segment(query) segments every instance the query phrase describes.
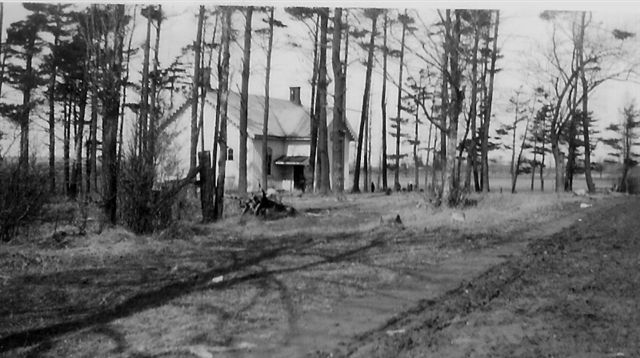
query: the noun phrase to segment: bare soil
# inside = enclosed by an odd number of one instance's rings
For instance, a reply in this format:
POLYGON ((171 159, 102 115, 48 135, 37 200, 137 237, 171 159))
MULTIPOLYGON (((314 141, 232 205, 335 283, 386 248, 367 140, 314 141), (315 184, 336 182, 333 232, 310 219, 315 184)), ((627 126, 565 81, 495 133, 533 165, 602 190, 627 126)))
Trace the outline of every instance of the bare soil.
POLYGON ((452 210, 434 208, 417 192, 390 196, 378 195, 347 196, 345 201, 332 198, 289 198, 289 202, 301 213, 298 217, 271 221, 233 217, 213 225, 179 224, 161 233, 143 238, 115 227, 96 234, 51 239, 52 235, 32 235, 0 248, 0 356, 15 357, 173 357, 480 356, 579 356, 619 354, 630 357, 637 353, 640 317, 635 298, 640 290, 638 225, 635 220, 640 204, 636 198, 541 195, 495 195, 479 198, 478 205, 463 210, 465 221, 452 220, 452 210), (392 222, 397 214, 402 217, 402 226, 392 222), (593 207, 580 209, 581 202, 593 207))

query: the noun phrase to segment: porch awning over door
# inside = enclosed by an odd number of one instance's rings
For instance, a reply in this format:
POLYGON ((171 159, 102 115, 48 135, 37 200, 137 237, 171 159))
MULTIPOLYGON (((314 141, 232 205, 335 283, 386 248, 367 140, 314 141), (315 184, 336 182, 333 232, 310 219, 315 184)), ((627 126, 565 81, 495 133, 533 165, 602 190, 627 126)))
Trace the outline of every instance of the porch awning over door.
POLYGON ((288 166, 304 166, 308 165, 309 161, 309 157, 307 156, 282 156, 278 158, 277 158, 274 163, 275 165, 288 166))

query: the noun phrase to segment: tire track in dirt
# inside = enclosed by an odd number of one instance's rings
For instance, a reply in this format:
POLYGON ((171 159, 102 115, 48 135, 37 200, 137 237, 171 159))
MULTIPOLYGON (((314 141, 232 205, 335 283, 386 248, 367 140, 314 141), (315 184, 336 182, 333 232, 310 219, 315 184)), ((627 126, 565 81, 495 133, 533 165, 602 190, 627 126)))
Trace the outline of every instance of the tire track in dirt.
POLYGON ((368 332, 356 337, 354 342, 345 349, 333 353, 338 357, 392 357, 397 352, 412 346, 414 342, 412 335, 407 333, 414 331, 419 331, 423 334, 429 334, 444 328, 458 315, 464 315, 482 307, 500 294, 503 288, 518 279, 523 272, 516 264, 504 263, 490 269, 476 279, 457 288, 434 300, 423 300, 415 307, 398 315, 386 322, 384 326, 372 332, 368 332), (387 332, 399 332, 390 337, 387 332), (417 315, 426 319, 416 320, 417 315))
POLYGON ((521 277, 539 263, 538 257, 546 255, 549 251, 565 249, 563 242, 569 240, 580 241, 587 232, 594 231, 596 227, 608 227, 611 222, 621 222, 620 215, 630 216, 633 210, 620 210, 620 201, 608 201, 601 207, 584 212, 579 212, 561 219, 548 227, 534 229, 530 233, 522 232, 530 241, 522 255, 514 257, 500 264, 496 265, 469 281, 433 300, 423 300, 413 308, 397 315, 376 329, 357 336, 345 347, 332 352, 309 355, 311 357, 395 357, 420 345, 430 344, 430 337, 450 326, 456 320, 489 305, 495 299, 503 294, 510 286, 519 281, 521 277), (580 229, 577 225, 584 225, 580 229))
POLYGON ((139 293, 112 307, 90 314, 83 318, 10 334, 0 339, 0 353, 20 347, 34 345, 57 336, 92 326, 106 324, 116 319, 126 317, 146 309, 160 306, 175 298, 203 289, 232 284, 236 282, 223 282, 219 284, 212 284, 211 280, 215 277, 229 274, 256 265, 261 262, 273 258, 286 251, 298 246, 303 246, 311 242, 311 240, 305 240, 295 245, 287 245, 264 251, 256 255, 232 264, 230 267, 215 268, 188 278, 145 292, 139 293))
POLYGON ((258 254, 223 268, 215 268, 180 281, 169 284, 156 289, 137 294, 121 303, 79 319, 14 333, 0 338, 0 353, 21 347, 25 347, 45 343, 44 350, 55 337, 89 327, 105 325, 117 319, 127 317, 144 310, 161 306, 173 299, 204 289, 225 288, 244 282, 253 280, 266 279, 273 282, 281 292, 283 304, 289 313, 290 334, 286 335, 288 340, 295 336, 297 316, 285 287, 273 280, 276 275, 308 269, 330 263, 334 263, 346 260, 370 249, 383 244, 382 235, 379 231, 377 236, 361 245, 321 257, 321 259, 297 266, 243 273, 242 270, 257 266, 262 262, 275 258, 281 255, 311 248, 315 245, 325 243, 327 238, 317 240, 306 238, 293 243, 263 251, 258 254), (211 283, 212 279, 221 276, 230 276, 230 278, 218 283, 211 283))

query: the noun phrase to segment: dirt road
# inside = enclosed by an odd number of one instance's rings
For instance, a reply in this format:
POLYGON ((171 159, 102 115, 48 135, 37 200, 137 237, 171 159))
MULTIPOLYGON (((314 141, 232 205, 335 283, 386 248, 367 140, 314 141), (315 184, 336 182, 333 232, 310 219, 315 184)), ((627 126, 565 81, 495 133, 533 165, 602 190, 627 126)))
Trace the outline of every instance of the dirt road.
MULTIPOLYGON (((505 314, 512 309, 517 315, 523 308, 513 304, 508 295, 529 294, 531 313, 559 317, 557 310, 571 309, 565 301, 557 308, 553 293, 536 295, 554 281, 563 289, 566 282, 557 280, 559 264, 548 270, 541 266, 553 259, 567 260, 569 253, 583 256, 567 261, 582 264, 585 254, 577 243, 601 242, 582 237, 571 250, 574 234, 585 230, 592 235, 610 235, 614 217, 622 232, 631 235, 638 202, 625 198, 594 200, 592 209, 579 209, 580 198, 556 198, 533 205, 496 198, 501 204, 501 220, 494 220, 496 203, 488 202, 466 211, 466 223, 450 222, 450 211, 416 210, 416 203, 404 197, 394 203, 374 197, 354 203, 317 202, 297 203, 308 216, 277 223, 242 223, 232 230, 228 224, 177 230, 180 238, 135 238, 121 232, 94 238, 90 244, 74 241, 61 248, 13 247, 0 253, 5 262, 19 253, 34 266, 6 267, 7 275, 0 296, 5 304, 0 313, 0 352, 5 356, 83 357, 229 357, 422 356, 432 351, 436 356, 477 356, 514 356, 508 350, 548 328, 541 317, 533 327, 505 314), (405 218, 404 228, 380 222, 381 213, 388 213, 390 206, 405 218), (482 317, 495 304, 499 313, 482 317), (493 348, 508 341, 513 346, 493 348), (545 272, 555 279, 543 280, 545 272), (546 304, 558 309, 549 311, 546 304)), ((626 241, 615 246, 638 249, 626 241)), ((638 290, 637 280, 630 293, 638 290)))
POLYGON ((636 198, 623 198, 589 210, 571 227, 547 238, 533 242, 524 254, 492 268, 476 279, 432 301, 426 301, 405 317, 360 337, 344 349, 337 352, 336 356, 367 357, 640 357, 640 221, 640 201, 636 198), (388 332, 398 332, 391 337, 388 332))

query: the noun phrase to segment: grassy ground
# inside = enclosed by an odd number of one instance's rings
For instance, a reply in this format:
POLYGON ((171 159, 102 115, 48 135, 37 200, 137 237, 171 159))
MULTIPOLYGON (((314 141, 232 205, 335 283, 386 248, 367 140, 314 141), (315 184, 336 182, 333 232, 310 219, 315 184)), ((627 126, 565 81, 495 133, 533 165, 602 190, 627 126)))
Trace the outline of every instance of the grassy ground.
POLYGON ((478 205, 461 210, 435 208, 420 193, 399 193, 389 196, 378 194, 326 198, 318 197, 284 198, 300 212, 299 216, 269 222, 250 217, 231 217, 213 225, 178 224, 163 232, 141 238, 116 227, 84 236, 53 237, 50 233, 34 230, 31 236, 0 247, 0 303, 0 354, 9 357, 43 356, 48 357, 202 357, 323 356, 334 350, 338 354, 360 351, 383 328, 408 317, 418 317, 425 302, 440 302, 448 293, 495 266, 512 260, 533 240, 561 232, 586 214, 579 203, 594 205, 592 214, 623 198, 612 199, 602 196, 590 198, 551 194, 495 194, 474 197, 478 205), (397 214, 404 224, 393 223, 397 214))

